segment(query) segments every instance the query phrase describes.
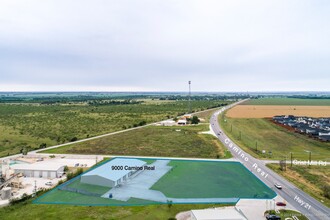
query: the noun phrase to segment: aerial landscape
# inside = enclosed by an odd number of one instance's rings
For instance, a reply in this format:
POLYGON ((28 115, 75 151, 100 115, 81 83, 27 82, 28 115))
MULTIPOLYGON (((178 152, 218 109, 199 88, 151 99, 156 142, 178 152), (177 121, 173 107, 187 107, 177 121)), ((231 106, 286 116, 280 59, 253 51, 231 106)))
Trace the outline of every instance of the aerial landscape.
POLYGON ((330 220, 330 34, 328 26, 330 4, 326 1, 258 1, 219 1, 213 0, 143 1, 38 1, 4 0, 0 6, 0 219, 64 219, 189 220, 330 220))

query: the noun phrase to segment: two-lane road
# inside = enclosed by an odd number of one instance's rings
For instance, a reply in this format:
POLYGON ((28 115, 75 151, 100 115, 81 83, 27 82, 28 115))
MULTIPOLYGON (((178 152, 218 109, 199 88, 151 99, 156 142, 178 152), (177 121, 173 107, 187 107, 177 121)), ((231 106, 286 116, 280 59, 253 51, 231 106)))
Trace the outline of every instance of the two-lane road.
POLYGON ((239 160, 242 164, 269 187, 273 189, 275 192, 281 196, 296 209, 305 215, 311 220, 330 220, 330 209, 326 207, 322 204, 301 190, 296 187, 288 181, 267 167, 266 167, 264 161, 256 159, 244 151, 229 138, 222 130, 219 125, 218 118, 219 114, 223 114, 223 112, 232 107, 246 100, 241 101, 233 104, 223 108, 212 115, 210 123, 213 130, 217 135, 219 140, 226 146, 235 158, 239 160), (283 187, 282 191, 274 187, 274 183, 279 183, 283 187))

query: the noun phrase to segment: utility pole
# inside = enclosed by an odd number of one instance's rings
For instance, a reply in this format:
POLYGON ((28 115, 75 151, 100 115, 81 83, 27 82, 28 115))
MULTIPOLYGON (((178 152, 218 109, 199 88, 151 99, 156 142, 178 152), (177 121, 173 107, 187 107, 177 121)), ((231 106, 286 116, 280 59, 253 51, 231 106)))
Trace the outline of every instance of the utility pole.
POLYGON ((192 112, 191 107, 191 81, 188 81, 189 88, 188 103, 188 113, 191 113, 192 112))
POLYGON ((312 163, 311 158, 311 151, 309 151, 309 162, 310 160, 309 166, 311 166, 311 161, 312 163))
POLYGON ((34 181, 35 185, 34 183, 33 197, 37 196, 36 195, 37 189, 36 180, 34 181))
POLYGON ((256 152, 258 152, 258 142, 256 140, 256 146, 255 144, 256 148, 256 152))
POLYGON ((293 161, 293 157, 292 152, 290 152, 291 163, 291 167, 292 169, 293 161))
POLYGON ((239 140, 241 140, 241 131, 239 131, 239 140))

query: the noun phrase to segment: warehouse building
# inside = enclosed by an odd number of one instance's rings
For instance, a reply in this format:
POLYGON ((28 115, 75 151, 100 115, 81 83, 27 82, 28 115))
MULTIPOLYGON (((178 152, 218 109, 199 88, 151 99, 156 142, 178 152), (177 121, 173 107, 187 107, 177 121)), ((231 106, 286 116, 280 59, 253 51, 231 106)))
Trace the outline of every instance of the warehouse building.
POLYGON ((144 165, 146 165, 146 162, 141 160, 135 159, 129 159, 115 158, 107 163, 96 168, 86 173, 81 176, 81 182, 83 183, 102 186, 109 187, 115 187, 124 182, 131 176, 135 173, 142 170, 144 165))
POLYGON ((39 162, 41 163, 27 164, 16 164, 11 166, 11 169, 15 170, 14 171, 14 173, 22 173, 25 177, 44 178, 54 179, 55 178, 60 178, 64 173, 64 169, 65 165, 56 163, 51 163, 39 162))

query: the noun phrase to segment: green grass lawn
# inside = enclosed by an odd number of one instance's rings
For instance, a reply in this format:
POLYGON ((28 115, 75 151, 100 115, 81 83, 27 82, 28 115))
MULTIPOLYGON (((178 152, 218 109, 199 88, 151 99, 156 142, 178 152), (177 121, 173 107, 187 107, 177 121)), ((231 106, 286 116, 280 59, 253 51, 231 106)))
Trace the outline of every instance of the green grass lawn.
MULTIPOLYGON (((52 190, 39 198, 34 202, 37 204, 66 204, 73 205, 96 206, 114 206, 118 205, 122 206, 133 205, 142 205, 155 204, 156 202, 139 199, 133 198, 129 199, 127 202, 95 196, 91 196, 78 193, 68 191, 56 189, 52 190)), ((93 185, 92 187, 88 187, 89 190, 96 191, 92 189, 93 185)))
POLYGON ((330 106, 330 98, 328 99, 309 99, 291 98, 280 97, 276 98, 267 98, 251 99, 241 104, 244 105, 297 105, 316 106, 330 106))
MULTIPOLYGON (((188 101, 167 101, 151 100, 145 103, 137 104, 91 106, 86 104, 64 104, 52 105, 30 104, 0 104, 0 157, 18 153, 25 147, 30 150, 38 148, 43 142, 48 146, 69 142, 74 138, 81 139, 133 127, 143 121, 149 123, 158 121, 177 116, 179 114, 183 114, 187 111, 188 101)), ((224 101, 215 101, 199 100, 191 102, 193 111, 198 111, 217 106, 228 102, 224 101)))
POLYGON ((325 160, 330 162, 330 143, 326 143, 315 140, 308 137, 288 130, 277 125, 266 119, 253 119, 255 118, 244 119, 230 118, 219 116, 219 120, 222 127, 227 135, 246 151, 256 157, 261 158, 282 159, 286 157, 290 159, 290 152, 293 152, 293 157, 297 159, 308 160, 310 154, 306 151, 312 151, 312 160, 325 160), (261 153, 262 149, 266 151, 266 155, 261 153), (258 154, 256 151, 256 146, 257 144, 258 154), (271 150, 272 154, 268 154, 271 150))
POLYGON ((272 198, 277 195, 238 162, 225 162, 179 161, 173 160, 168 164, 174 168, 164 176, 150 189, 158 190, 164 193, 167 197, 174 198, 272 198))
MULTIPOLYGON (((130 220, 162 220, 171 218, 174 218, 176 214, 182 211, 188 211, 194 209, 200 209, 214 207, 214 205, 172 205, 170 208, 166 205, 132 206, 128 207, 109 206, 105 207, 62 205, 46 205, 32 204, 30 199, 29 201, 19 204, 3 208, 0 208, 0 219, 11 219, 38 220, 48 219, 61 220, 92 219, 117 220, 117 219, 130 220)), ((217 206, 224 206, 222 205, 215 205, 217 206)))
POLYGON ((326 206, 330 207, 330 198, 325 197, 324 190, 324 186, 329 185, 330 181, 330 166, 305 166, 293 165, 292 169, 289 165, 286 171, 279 170, 279 164, 268 164, 267 166, 281 175, 293 183, 299 188, 305 192, 306 192, 318 200, 326 206))
POLYGON ((117 155, 153 156, 187 157, 210 158, 227 158, 231 156, 226 150, 224 146, 213 136, 209 134, 201 134, 198 132, 210 130, 208 125, 197 125, 195 126, 174 126, 170 127, 160 126, 152 126, 126 132, 110 136, 100 138, 84 142, 49 150, 43 151, 45 153, 83 154, 94 154, 117 155))

